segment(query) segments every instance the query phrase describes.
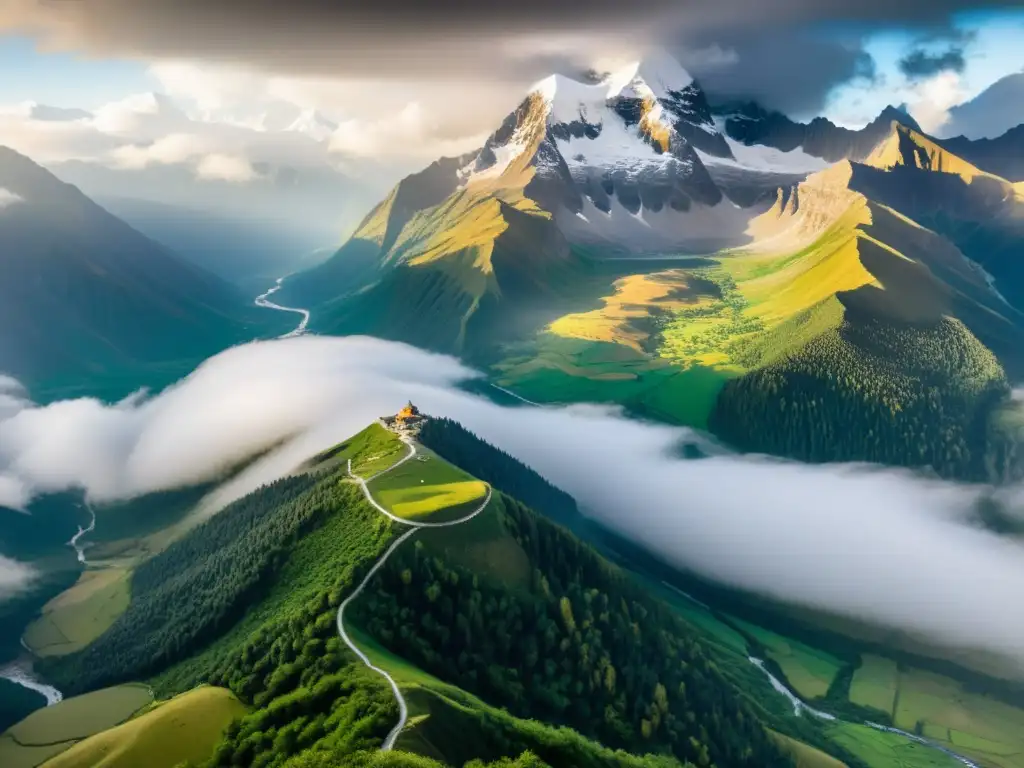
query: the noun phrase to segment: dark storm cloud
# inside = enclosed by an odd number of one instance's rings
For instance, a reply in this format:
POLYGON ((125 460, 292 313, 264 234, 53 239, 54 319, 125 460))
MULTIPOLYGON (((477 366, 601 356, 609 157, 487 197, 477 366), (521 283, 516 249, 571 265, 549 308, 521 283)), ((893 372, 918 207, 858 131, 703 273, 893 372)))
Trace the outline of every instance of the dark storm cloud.
POLYGON ((934 54, 922 49, 915 49, 900 60, 898 66, 902 73, 910 79, 923 79, 944 71, 954 71, 962 74, 966 66, 963 48, 952 48, 946 51, 934 54))
POLYGON ((820 113, 831 90, 837 85, 858 77, 873 80, 876 76, 874 59, 861 48, 861 39, 840 40, 825 38, 811 30, 784 28, 767 35, 744 30, 722 34, 716 45, 732 57, 706 57, 701 50, 678 51, 680 59, 717 103, 753 100, 770 109, 778 110, 795 117, 808 117, 820 113))
MULTIPOLYGON (((620 48, 629 50, 678 41, 684 30, 687 43, 712 44, 716 36, 735 37, 739 29, 764 33, 767 28, 850 23, 872 25, 941 25, 957 10, 978 10, 978 4, 969 0, 783 0, 768 3, 761 0, 640 0, 628 4, 617 0, 520 0, 514 3, 485 3, 462 0, 399 0, 383 3, 324 0, 252 0, 231 2, 220 0, 0 0, 0 28, 37 34, 45 46, 104 55, 228 60, 278 71, 336 77, 373 75, 407 77, 441 73, 518 79, 620 48)), ((825 63, 839 75, 854 65, 835 56, 825 63)), ((1004 0, 985 4, 994 7, 1020 4, 1004 0)), ((817 68, 818 62, 805 59, 807 69, 817 68)))

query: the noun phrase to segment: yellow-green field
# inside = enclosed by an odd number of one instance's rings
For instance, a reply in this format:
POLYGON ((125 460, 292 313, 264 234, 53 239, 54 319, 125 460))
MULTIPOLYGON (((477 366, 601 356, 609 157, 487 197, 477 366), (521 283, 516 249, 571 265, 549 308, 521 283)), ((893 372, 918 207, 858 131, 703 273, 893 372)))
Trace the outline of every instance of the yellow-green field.
POLYGON ((895 714, 895 724, 904 730, 913 731, 919 727, 929 738, 949 744, 954 749, 992 765, 1019 768, 1024 765, 1024 711, 987 696, 968 691, 959 683, 947 677, 915 669, 900 670, 899 691, 895 714))
POLYGON ((831 684, 843 665, 842 661, 828 653, 741 620, 735 619, 735 624, 765 647, 770 658, 777 663, 796 693, 806 700, 825 696, 831 684))
POLYGON ((814 747, 773 731, 768 731, 772 737, 794 760, 797 768, 847 768, 846 764, 841 761, 814 747))
POLYGON ((899 675, 896 663, 889 659, 872 655, 863 655, 861 665, 855 672, 850 689, 850 701, 855 704, 876 709, 891 715, 899 686, 899 675))
POLYGON ((81 740, 124 722, 152 702, 152 694, 147 686, 136 684, 126 684, 70 698, 49 707, 38 710, 6 731, 0 738, 0 764, 5 768, 32 768, 47 758, 65 750, 81 740))
POLYGON ((126 609, 130 598, 130 585, 129 572, 122 568, 86 569, 73 587, 49 601, 42 610, 42 615, 27 628, 22 638, 34 654, 44 657, 65 655, 82 649, 109 628, 126 609))
POLYGON ((42 746, 28 746, 19 744, 10 735, 4 734, 0 736, 0 764, 5 768, 35 768, 41 765, 50 758, 66 750, 76 742, 71 741, 42 746))
POLYGON ((874 768, 963 768, 963 763, 931 747, 914 742, 896 734, 886 733, 866 726, 845 723, 828 727, 826 734, 828 738, 874 768))
POLYGON ((426 448, 418 447, 415 457, 369 483, 369 489, 377 501, 396 516, 411 520, 440 522, 459 518, 470 512, 484 497, 487 491, 486 484, 473 478, 466 473, 445 461, 426 448))
POLYGON ((47 762, 46 768, 172 768, 187 762, 192 763, 208 758, 227 725, 246 712, 246 708, 228 689, 204 686, 157 704, 148 711, 127 722, 87 738, 47 762))
POLYGON ((666 360, 649 356, 623 344, 560 337, 552 333, 542 333, 530 344, 510 348, 508 356, 493 369, 499 384, 530 400, 548 403, 592 402, 621 404, 646 416, 674 423, 706 429, 708 416, 722 386, 734 374, 694 364, 684 369, 666 360))

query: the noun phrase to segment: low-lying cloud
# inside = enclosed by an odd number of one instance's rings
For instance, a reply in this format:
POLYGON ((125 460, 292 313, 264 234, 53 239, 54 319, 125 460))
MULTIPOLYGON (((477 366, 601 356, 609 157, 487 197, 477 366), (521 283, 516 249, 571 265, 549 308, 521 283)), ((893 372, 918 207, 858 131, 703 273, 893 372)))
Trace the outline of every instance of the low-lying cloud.
POLYGON ((533 466, 575 496, 587 513, 643 544, 668 561, 724 583, 767 596, 914 633, 949 645, 990 651, 1024 665, 1024 617, 1018 605, 1024 586, 1024 553, 1019 545, 976 526, 973 508, 988 489, 923 479, 906 472, 859 466, 809 466, 793 462, 726 455, 695 461, 677 459, 672 450, 691 431, 629 420, 613 409, 591 406, 506 409, 455 387, 474 373, 455 360, 400 345, 364 338, 305 337, 236 347, 211 359, 180 384, 152 399, 137 398, 110 406, 84 399, 37 407, 23 403, 0 420, 0 479, 20 486, 23 498, 68 487, 83 487, 93 500, 115 499, 207 480, 243 458, 274 448, 225 486, 208 503, 221 504, 287 472, 313 454, 349 436, 379 415, 394 412, 409 398, 430 413, 449 416, 533 466))
POLYGON ((22 198, 18 195, 5 188, 0 187, 0 210, 11 205, 22 201, 22 198))
POLYGON ((21 592, 26 588, 35 576, 35 572, 32 567, 4 556, 0 554, 0 602, 21 592))

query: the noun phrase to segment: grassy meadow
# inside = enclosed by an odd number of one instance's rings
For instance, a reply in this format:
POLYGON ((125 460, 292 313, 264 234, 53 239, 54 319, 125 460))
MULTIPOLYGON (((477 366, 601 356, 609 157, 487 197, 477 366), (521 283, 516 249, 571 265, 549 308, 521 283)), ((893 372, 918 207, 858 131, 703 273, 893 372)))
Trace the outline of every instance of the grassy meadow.
POLYGON ((86 569, 73 587, 54 598, 43 607, 41 616, 28 626, 23 636, 24 643, 35 654, 42 657, 63 655, 82 649, 110 627, 127 607, 130 599, 130 572, 124 568, 86 569))
POLYGON ((72 747, 75 743, 125 722, 152 703, 153 695, 148 687, 140 684, 125 684, 66 699, 54 705, 36 711, 0 735, 0 764, 7 768, 32 768, 47 759, 72 747))
POLYGON ((197 762, 208 758, 227 725, 246 712, 246 708, 229 690, 204 685, 166 701, 158 702, 146 712, 124 723, 82 740, 47 763, 47 768, 135 768, 143 765, 147 768, 174 768, 184 763, 197 762))
POLYGON ((352 471, 362 477, 370 477, 390 467, 405 455, 409 449, 394 434, 378 423, 374 423, 350 438, 313 458, 308 464, 307 469, 318 471, 337 469, 344 472, 349 460, 352 464, 352 471))
POLYGON ((909 740, 899 735, 880 731, 863 725, 844 723, 827 728, 826 733, 829 739, 873 768, 963 768, 963 763, 952 757, 930 747, 909 740))
POLYGON ((461 518, 473 510, 486 495, 487 486, 423 447, 418 447, 416 456, 400 466, 373 480, 368 484, 369 490, 380 504, 397 516, 406 519, 425 522, 443 522, 461 518))
POLYGON ((861 665, 854 674, 850 688, 850 701, 857 705, 869 707, 886 713, 892 716, 894 706, 899 689, 899 674, 896 662, 883 657, 867 654, 862 657, 861 665))

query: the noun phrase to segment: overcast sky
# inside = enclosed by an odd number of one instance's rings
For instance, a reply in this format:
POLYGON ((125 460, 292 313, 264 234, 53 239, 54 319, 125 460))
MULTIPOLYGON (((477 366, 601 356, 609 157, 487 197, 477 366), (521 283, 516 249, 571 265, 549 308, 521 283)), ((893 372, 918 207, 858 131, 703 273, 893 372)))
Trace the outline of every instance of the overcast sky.
MULTIPOLYGON (((926 127, 940 133, 949 108, 970 99, 1000 77, 1021 70, 1024 21, 1019 2, 978 3, 967 0, 717 0, 648 0, 628 4, 613 0, 525 0, 512 4, 473 3, 457 0, 351 3, 316 0, 226 2, 135 0, 76 0, 72 2, 0 1, 0 108, 0 140, 49 163, 73 158, 115 163, 132 152, 123 145, 148 147, 155 139, 123 130, 113 137, 105 124, 44 126, 23 102, 96 110, 105 106, 123 110, 124 98, 147 90, 170 94, 194 123, 164 130, 189 135, 190 145, 212 146, 206 123, 228 123, 256 131, 288 127, 302 109, 317 109, 326 116, 332 162, 342 166, 371 158, 396 174, 478 146, 533 81, 554 71, 570 73, 592 66, 608 70, 657 46, 675 53, 716 99, 755 98, 800 119, 822 114, 851 127, 870 121, 887 104, 906 104, 926 127)), ((240 157, 230 168, 241 182, 250 175, 240 157)))

